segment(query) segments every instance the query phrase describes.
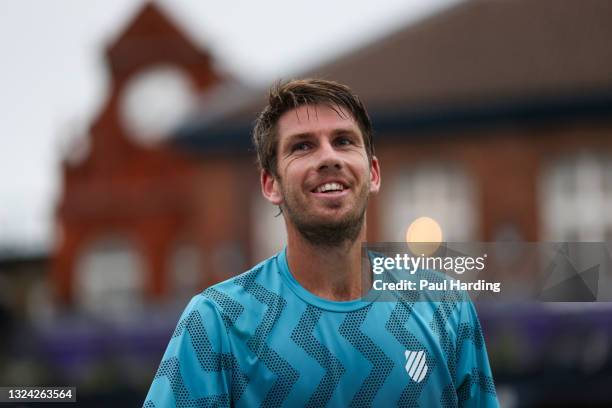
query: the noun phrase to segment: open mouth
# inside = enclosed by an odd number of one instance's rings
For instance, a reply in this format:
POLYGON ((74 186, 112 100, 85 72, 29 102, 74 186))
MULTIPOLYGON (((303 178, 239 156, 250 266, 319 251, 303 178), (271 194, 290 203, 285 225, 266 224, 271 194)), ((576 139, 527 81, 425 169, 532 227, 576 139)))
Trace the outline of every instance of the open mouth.
POLYGON ((342 184, 338 182, 329 182, 320 185, 311 192, 318 193, 329 194, 344 191, 347 187, 342 184))

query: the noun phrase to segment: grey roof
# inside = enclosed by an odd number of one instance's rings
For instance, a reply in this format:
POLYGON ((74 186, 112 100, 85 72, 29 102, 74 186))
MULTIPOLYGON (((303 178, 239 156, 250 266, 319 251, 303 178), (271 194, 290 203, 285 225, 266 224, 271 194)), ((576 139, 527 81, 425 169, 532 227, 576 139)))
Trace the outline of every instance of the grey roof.
MULTIPOLYGON (((455 116, 465 110, 485 110, 476 116, 496 115, 487 111, 517 111, 525 117, 525 110, 539 109, 554 115, 577 110, 584 113, 599 113, 612 102, 612 0, 471 0, 459 4, 318 67, 304 72, 300 77, 322 77, 346 83, 365 101, 370 111, 384 122, 386 117, 397 115, 427 122, 446 115, 455 116)), ((217 143, 233 145, 227 137, 238 132, 243 140, 256 114, 263 105, 265 90, 251 90, 232 96, 240 101, 232 109, 219 116, 217 122, 199 123, 195 121, 187 125, 178 136, 184 140, 214 137, 223 139, 217 143)))
POLYGON ((456 101, 530 95, 545 93, 566 93, 612 86, 612 2, 607 0, 474 0, 467 1, 402 30, 353 53, 314 70, 312 74, 338 79, 352 86, 369 104, 382 105, 400 103, 404 105, 445 104, 456 101))

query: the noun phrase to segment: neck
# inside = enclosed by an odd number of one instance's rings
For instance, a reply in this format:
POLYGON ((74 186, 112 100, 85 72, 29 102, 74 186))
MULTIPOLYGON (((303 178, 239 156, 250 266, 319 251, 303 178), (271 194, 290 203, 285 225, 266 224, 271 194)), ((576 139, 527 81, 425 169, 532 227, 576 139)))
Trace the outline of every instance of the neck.
POLYGON ((366 232, 365 221, 355 241, 346 241, 336 246, 319 246, 307 241, 295 228, 287 227, 287 261, 292 274, 297 281, 306 289, 317 296, 336 301, 354 300, 364 295, 361 259, 361 243, 365 240, 366 232))

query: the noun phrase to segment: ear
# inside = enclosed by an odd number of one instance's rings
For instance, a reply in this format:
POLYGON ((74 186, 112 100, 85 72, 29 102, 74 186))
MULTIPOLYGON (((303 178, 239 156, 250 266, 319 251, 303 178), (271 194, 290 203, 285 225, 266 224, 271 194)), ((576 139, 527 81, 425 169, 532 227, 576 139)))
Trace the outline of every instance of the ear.
POLYGON ((370 170, 370 194, 377 194, 380 188, 381 180, 380 167, 378 159, 373 155, 370 170))
POLYGON ((271 203, 275 205, 280 205, 283 201, 278 180, 270 173, 265 170, 261 170, 260 176, 260 180, 262 192, 263 196, 271 203))

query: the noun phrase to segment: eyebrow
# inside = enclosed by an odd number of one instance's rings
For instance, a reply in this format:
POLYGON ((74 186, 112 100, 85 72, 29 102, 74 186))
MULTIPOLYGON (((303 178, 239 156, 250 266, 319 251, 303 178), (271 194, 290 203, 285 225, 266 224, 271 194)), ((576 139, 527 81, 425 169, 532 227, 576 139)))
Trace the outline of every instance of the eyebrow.
MULTIPOLYGON (((284 140, 286 140, 285 144, 289 146, 294 143, 302 140, 307 139, 313 136, 313 132, 304 132, 300 133, 296 133, 289 136, 284 140)), ((354 129, 350 128, 337 128, 332 131, 332 136, 337 136, 343 134, 351 134, 357 136, 359 135, 354 129)))

